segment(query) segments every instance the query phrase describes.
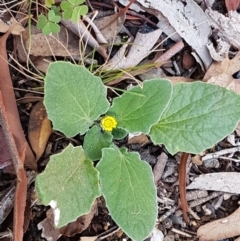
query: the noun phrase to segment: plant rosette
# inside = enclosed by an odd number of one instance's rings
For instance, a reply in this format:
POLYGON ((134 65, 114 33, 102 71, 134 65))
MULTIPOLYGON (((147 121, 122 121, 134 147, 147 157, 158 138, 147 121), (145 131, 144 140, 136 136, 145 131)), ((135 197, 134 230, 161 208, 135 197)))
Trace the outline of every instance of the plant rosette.
POLYGON ((61 227, 89 212, 94 201, 100 195, 104 196, 110 215, 123 231, 132 239, 138 241, 144 240, 152 231, 156 223, 158 212, 156 188, 153 179, 152 169, 149 164, 141 160, 139 154, 135 152, 128 152, 126 148, 120 148, 114 144, 114 140, 123 138, 129 133, 141 132, 148 135, 155 144, 164 144, 172 155, 180 151, 197 154, 211 147, 232 132, 235 128, 240 118, 240 96, 234 92, 218 86, 197 81, 193 83, 180 83, 173 86, 167 79, 155 79, 144 81, 142 86, 136 86, 113 99, 111 106, 107 99, 107 90, 100 78, 95 76, 84 67, 61 61, 59 62, 51 63, 46 75, 44 86, 44 104, 54 129, 62 132, 68 137, 73 137, 79 134, 84 136, 83 147, 74 147, 70 144, 59 154, 52 155, 45 171, 36 177, 36 187, 40 201, 45 205, 51 205, 57 218, 54 225, 61 227), (93 161, 98 161, 97 165, 93 161))

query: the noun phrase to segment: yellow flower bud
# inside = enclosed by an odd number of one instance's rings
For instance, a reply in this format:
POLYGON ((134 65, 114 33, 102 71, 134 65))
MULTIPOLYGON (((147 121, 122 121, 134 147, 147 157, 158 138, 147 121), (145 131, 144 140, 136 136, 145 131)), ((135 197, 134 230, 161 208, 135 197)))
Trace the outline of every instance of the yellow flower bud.
POLYGON ((115 118, 111 116, 105 116, 101 121, 101 125, 103 130, 111 132, 115 127, 116 129, 117 123, 117 122, 115 118))

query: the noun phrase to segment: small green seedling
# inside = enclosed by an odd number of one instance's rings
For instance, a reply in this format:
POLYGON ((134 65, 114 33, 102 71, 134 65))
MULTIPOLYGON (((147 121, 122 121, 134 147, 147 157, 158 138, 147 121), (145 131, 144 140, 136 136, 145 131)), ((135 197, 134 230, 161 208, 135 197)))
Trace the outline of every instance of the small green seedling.
POLYGON ((61 21, 61 17, 60 16, 56 14, 54 10, 50 10, 47 15, 47 17, 44 15, 39 15, 38 21, 37 28, 42 30, 42 32, 44 35, 48 35, 52 33, 55 34, 60 32, 60 27, 58 23, 61 21))
POLYGON ((86 15, 88 12, 88 6, 84 5, 85 0, 72 0, 62 1, 60 5, 60 7, 53 5, 56 2, 53 0, 45 0, 45 6, 52 9, 48 11, 47 18, 44 14, 39 15, 38 19, 37 28, 41 30, 44 35, 55 34, 59 33, 60 32, 60 28, 59 23, 61 20, 63 14, 63 18, 67 20, 71 19, 74 22, 78 22, 82 16, 86 15))
POLYGON ((51 8, 53 4, 54 5, 55 4, 55 0, 45 0, 45 5, 47 8, 51 8))
POLYGON ((45 205, 49 205, 53 208, 55 225, 59 228, 75 220, 81 215, 88 213, 96 198, 103 194, 110 214, 119 227, 133 240, 142 241, 150 234, 156 223, 158 212, 156 189, 150 165, 140 159, 139 153, 134 152, 128 152, 126 148, 120 148, 115 144, 115 140, 123 138, 129 133, 141 132, 147 134, 154 144, 164 144, 172 155, 179 151, 194 153, 199 153, 212 146, 232 132, 235 128, 240 118, 240 96, 234 92, 218 86, 198 81, 193 83, 180 83, 173 86, 167 79, 155 79, 144 81, 142 86, 137 86, 127 91, 120 96, 113 99, 111 106, 107 98, 107 90, 100 78, 93 75, 84 67, 65 62, 51 63, 46 75, 44 88, 45 92, 44 101, 49 118, 52 122, 54 129, 62 132, 68 137, 72 137, 78 134, 85 136, 83 146, 74 147, 70 144, 59 154, 52 155, 45 171, 36 177, 36 187, 40 201, 45 205))
POLYGON ((74 22, 75 22, 79 21, 80 17, 86 15, 88 12, 88 7, 85 5, 82 4, 86 1, 84 0, 68 0, 66 1, 62 1, 60 5, 63 12, 63 15, 64 19, 68 20, 70 19, 74 22))

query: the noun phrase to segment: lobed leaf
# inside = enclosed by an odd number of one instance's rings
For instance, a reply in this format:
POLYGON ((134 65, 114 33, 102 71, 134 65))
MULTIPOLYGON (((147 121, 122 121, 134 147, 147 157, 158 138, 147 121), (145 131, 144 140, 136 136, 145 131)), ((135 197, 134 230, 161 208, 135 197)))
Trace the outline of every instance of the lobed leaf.
POLYGON ((45 6, 49 8, 51 8, 54 3, 55 5, 55 0, 45 0, 45 6))
POLYGON ((76 22, 79 21, 80 17, 86 15, 88 12, 88 7, 85 5, 81 5, 83 6, 78 6, 74 7, 72 14, 72 18, 71 16, 72 21, 76 22))
POLYGON ((53 11, 55 10, 50 10, 48 13, 48 17, 49 21, 55 23, 59 23, 61 21, 61 17, 59 15, 55 15, 57 14, 53 11))
POLYGON ((151 232, 155 225, 158 211, 157 212, 156 190, 153 179, 152 171, 149 165, 145 162, 140 160, 138 153, 133 152, 128 154, 126 148, 118 148, 115 146, 103 149, 102 158, 96 167, 100 174, 101 191, 105 198, 107 206, 112 217, 122 230, 133 240, 140 241, 144 240, 151 232))
POLYGON ((41 15, 38 16, 38 20, 37 27, 39 29, 43 29, 44 27, 48 22, 47 18, 45 17, 47 16, 45 16, 41 14, 41 15))
POLYGON ((240 96, 234 92, 218 86, 201 82, 196 82, 192 83, 182 83, 178 84, 173 87, 173 96, 167 108, 164 112, 159 122, 151 127, 150 136, 155 144, 163 143, 171 154, 181 151, 192 153, 199 153, 206 149, 211 147, 216 143, 232 132, 233 132, 240 118, 240 96))
POLYGON ((75 220, 80 216, 89 212, 94 201, 100 194, 98 180, 99 175, 97 171, 93 166, 93 162, 85 157, 82 147, 73 147, 70 143, 60 154, 56 154, 50 157, 50 160, 44 172, 38 175, 36 179, 36 187, 39 199, 45 205, 49 205, 53 208, 54 214, 54 224, 59 228, 75 220))
POLYGON ((167 80, 161 79, 153 79, 143 82, 143 87, 138 86, 131 89, 126 92, 119 97, 115 98, 113 101, 112 107, 108 110, 108 115, 114 115, 118 123, 117 127, 119 128, 126 129, 127 131, 132 133, 137 132, 149 133, 150 129, 152 125, 158 122, 164 110, 167 106, 170 100, 172 93, 172 87, 171 83, 167 80))
POLYGON ((93 125, 94 121, 107 111, 109 107, 109 102, 107 101, 106 94, 107 90, 99 77, 96 77, 88 71, 85 67, 72 64, 68 62, 59 61, 57 62, 51 63, 46 75, 44 88, 45 92, 44 101, 49 119, 52 121, 54 129, 63 132, 66 136, 71 137, 77 135, 78 133, 83 134, 93 125))

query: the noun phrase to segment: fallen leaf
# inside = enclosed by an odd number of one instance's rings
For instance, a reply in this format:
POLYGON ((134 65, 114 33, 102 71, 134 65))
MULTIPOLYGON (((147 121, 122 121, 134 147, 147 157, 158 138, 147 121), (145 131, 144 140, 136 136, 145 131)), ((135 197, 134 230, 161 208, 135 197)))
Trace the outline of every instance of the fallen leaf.
POLYGON ((80 233, 87 229, 91 222, 94 216, 97 206, 97 201, 95 200, 89 213, 85 215, 81 216, 75 221, 68 224, 60 229, 60 233, 63 235, 68 236, 66 237, 71 237, 78 233, 80 233))
POLYGON ((150 0, 147 1, 143 0, 136 0, 146 8, 154 9, 162 13, 164 16, 175 29, 178 34, 194 49, 201 58, 204 64, 206 69, 210 66, 212 59, 206 46, 208 42, 211 31, 206 15, 200 7, 196 2, 192 0, 184 1, 185 2, 180 1, 164 0, 160 1, 150 0))
MULTIPOLYGON (((106 49, 106 47, 100 45, 100 43, 94 38, 90 32, 89 28, 82 22, 84 21, 80 21, 76 23, 69 20, 62 19, 61 22, 65 27, 71 31, 80 38, 84 40, 87 44, 100 53, 105 59, 108 57, 106 49)), ((92 29, 97 29, 97 26, 93 27, 94 25, 95 24, 91 21, 88 23, 94 28, 92 29)), ((104 43, 106 44, 107 42, 105 39, 104 43)))
POLYGON ((112 15, 97 19, 94 20, 95 25, 96 25, 103 35, 108 42, 109 43, 111 43, 113 39, 116 35, 120 31, 125 20, 125 14, 124 14, 119 17, 118 18, 118 13, 112 15))
POLYGON ((228 57, 229 50, 231 46, 230 43, 223 38, 219 37, 216 41, 217 45, 217 47, 215 48, 213 43, 211 42, 210 42, 206 45, 209 51, 212 58, 216 61, 221 61, 225 58, 228 57))
POLYGON ((225 0, 225 4, 227 9, 227 11, 233 11, 237 10, 238 6, 239 6, 240 2, 239 0, 225 0))
POLYGON ((31 112, 29 122, 28 133, 28 137, 32 148, 36 155, 36 161, 38 161, 45 149, 48 140, 51 134, 52 130, 51 123, 47 116, 46 110, 42 102, 38 102, 34 107, 31 112))
POLYGON ((213 62, 212 64, 206 73, 203 79, 203 81, 214 84, 233 90, 238 93, 240 93, 240 82, 239 80, 232 77, 234 73, 235 73, 240 70, 240 50, 232 60, 227 57, 220 62, 213 62))
POLYGON ((151 235, 150 241, 163 241, 164 240, 164 236, 162 232, 163 231, 161 231, 155 227, 154 228, 151 235))
POLYGON ((0 20, 0 32, 5 33, 9 30, 10 30, 11 34, 18 35, 19 35, 26 30, 21 26, 21 25, 16 19, 12 17, 10 20, 11 24, 12 25, 9 25, 0 20))
POLYGON ((59 230, 60 229, 55 228, 54 223, 54 217, 53 210, 50 208, 46 213, 46 218, 37 225, 38 229, 43 231, 42 232, 41 237, 45 238, 48 241, 57 241, 62 235, 59 230))
POLYGON ((133 43, 132 42, 131 47, 128 52, 127 56, 125 56, 126 50, 129 45, 129 41, 120 48, 120 49, 114 56, 114 57, 102 68, 106 70, 121 69, 125 69, 136 66, 137 65, 147 56, 159 38, 162 32, 163 31, 159 29, 152 32, 145 34, 140 33, 138 32, 133 43))
POLYGON ((8 63, 8 57, 6 51, 6 42, 8 35, 9 37, 9 32, 8 32, 0 38, 0 44, 0 87, 2 98, 3 105, 6 111, 5 115, 10 129, 14 136, 13 136, 15 144, 19 153, 25 152, 25 165, 28 165, 32 169, 36 169, 36 165, 35 158, 27 142, 22 128, 16 103, 15 95, 13 90, 13 86, 10 74, 8 63))
POLYGON ((240 235, 240 230, 238 224, 240 221, 240 209, 239 207, 236 211, 227 217, 217 220, 208 223, 200 227, 197 231, 197 235, 199 239, 199 241, 216 241, 230 238, 236 236, 240 235))
POLYGON ((129 144, 138 144, 143 145, 149 143, 149 141, 148 137, 144 134, 140 133, 142 134, 134 135, 129 134, 128 143, 129 144))
POLYGON ((0 169, 1 169, 11 164, 12 163, 11 158, 11 156, 9 152, 7 143, 5 138, 4 133, 0 125, 0 169))
POLYGON ((90 213, 79 217, 76 221, 72 222, 65 226, 59 229, 54 226, 54 215, 53 210, 51 207, 46 213, 46 218, 37 225, 38 229, 43 231, 41 236, 47 240, 48 241, 55 241, 59 239, 62 235, 64 235, 68 237, 71 237, 78 233, 80 233, 87 229, 91 222, 93 217, 94 217, 96 206, 97 208, 97 202, 95 201, 91 209, 90 213))
POLYGON ((161 178, 164 171, 165 166, 168 160, 168 157, 163 151, 159 157, 158 155, 157 162, 154 167, 153 171, 154 181, 157 186, 157 183, 161 178))
POLYGON ((3 197, 1 197, 0 202, 0 208, 1 206, 0 213, 0 224, 4 223, 3 222, 7 217, 11 211, 14 205, 14 195, 16 190, 16 186, 15 185, 11 185, 7 190, 7 191, 3 197))
POLYGON ((224 16, 224 15, 216 11, 214 11, 210 8, 207 8, 205 12, 209 22, 212 27, 217 31, 218 31, 218 35, 219 37, 223 37, 229 40, 230 43, 234 46, 239 49, 240 47, 240 41, 239 37, 240 31, 240 15, 236 12, 238 11, 232 11, 228 12, 228 16, 224 16))
POLYGON ((188 186, 187 185, 187 189, 200 189, 212 191, 218 191, 232 193, 236 194, 240 194, 240 173, 230 172, 217 172, 219 173, 202 174, 195 178, 192 183, 188 186))
MULTIPOLYGON (((23 35, 23 42, 27 53, 28 51, 30 55, 39 56, 54 56, 52 55, 59 56, 79 56, 79 38, 72 33, 72 32, 67 30, 65 27, 61 26, 61 31, 57 34, 50 35, 46 36, 42 34, 40 30, 38 30, 35 26, 31 26, 31 37, 29 36, 29 32, 27 28, 23 35)), ((21 41, 19 38, 18 50, 23 47, 21 45, 21 41)), ((24 60, 24 56, 20 58, 24 60)))
POLYGON ((49 66, 52 61, 52 58, 50 56, 48 57, 39 56, 38 58, 33 61, 35 65, 41 72, 46 73, 49 66))

